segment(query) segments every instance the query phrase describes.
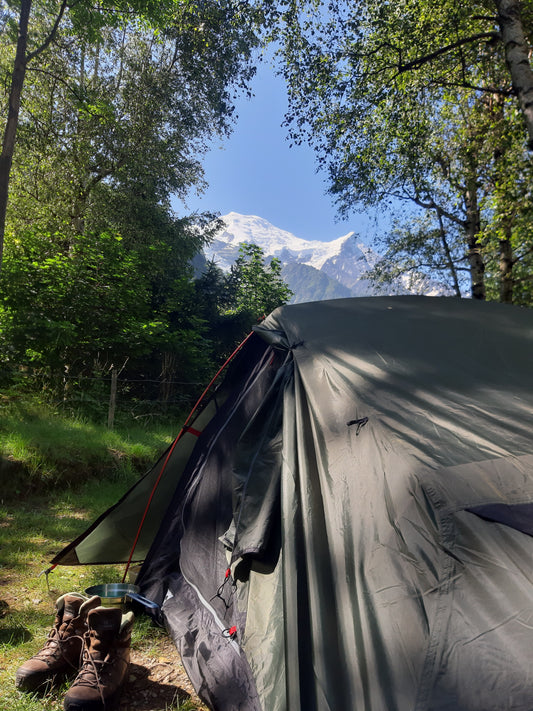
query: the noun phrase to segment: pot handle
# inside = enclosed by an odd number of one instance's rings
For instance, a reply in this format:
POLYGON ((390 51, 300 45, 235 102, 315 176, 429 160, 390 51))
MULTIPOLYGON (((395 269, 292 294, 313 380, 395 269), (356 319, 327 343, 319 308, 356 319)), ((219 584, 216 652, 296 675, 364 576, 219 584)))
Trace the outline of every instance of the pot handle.
POLYGON ((125 593, 125 597, 140 604, 145 607, 149 608, 158 612, 161 610, 158 604, 136 593, 130 592, 125 593))

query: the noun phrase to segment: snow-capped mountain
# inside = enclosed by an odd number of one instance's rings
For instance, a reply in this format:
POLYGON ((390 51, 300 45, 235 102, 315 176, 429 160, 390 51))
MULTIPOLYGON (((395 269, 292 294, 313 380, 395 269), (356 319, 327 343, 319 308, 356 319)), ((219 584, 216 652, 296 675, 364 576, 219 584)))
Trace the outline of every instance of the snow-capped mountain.
MULTIPOLYGON (((377 294, 376 290, 364 275, 375 265, 380 256, 360 240, 353 231, 332 241, 305 240, 277 227, 260 217, 231 212, 221 218, 226 225, 204 251, 207 259, 213 259, 223 271, 228 271, 238 256, 240 244, 247 242, 260 246, 266 257, 277 257, 282 263, 282 275, 294 294, 292 302, 296 303, 315 300, 377 294)), ((416 289, 416 293, 435 294, 444 292, 436 285, 425 282, 416 289)), ((415 293, 415 289, 409 289, 399 283, 390 293, 415 293)))

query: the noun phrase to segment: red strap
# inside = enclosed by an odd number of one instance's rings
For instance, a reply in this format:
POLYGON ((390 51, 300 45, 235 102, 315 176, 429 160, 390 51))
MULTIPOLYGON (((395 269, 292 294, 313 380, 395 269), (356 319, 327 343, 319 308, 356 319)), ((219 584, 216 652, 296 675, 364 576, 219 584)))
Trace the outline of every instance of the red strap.
POLYGON ((184 431, 188 432, 198 437, 200 436, 202 432, 192 427, 188 426, 185 426, 183 427, 184 431))

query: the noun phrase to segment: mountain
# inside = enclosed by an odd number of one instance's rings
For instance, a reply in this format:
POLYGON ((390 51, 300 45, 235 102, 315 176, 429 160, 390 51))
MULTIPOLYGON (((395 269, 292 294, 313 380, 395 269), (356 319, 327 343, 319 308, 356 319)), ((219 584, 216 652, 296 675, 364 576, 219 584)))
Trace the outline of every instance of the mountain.
MULTIPOLYGON (((373 267, 380 256, 360 240, 354 231, 331 241, 305 240, 277 227, 260 217, 231 212, 221 217, 226 227, 219 232, 214 240, 204 251, 207 259, 213 259, 222 270, 228 271, 238 256, 240 244, 247 242, 260 246, 267 258, 277 257, 282 263, 282 275, 294 294, 291 301, 295 303, 353 296, 364 296, 378 294, 377 289, 365 278, 365 274, 373 267)), ((443 287, 421 277, 416 292, 400 282, 389 289, 387 293, 424 293, 432 295, 445 293, 443 287)))

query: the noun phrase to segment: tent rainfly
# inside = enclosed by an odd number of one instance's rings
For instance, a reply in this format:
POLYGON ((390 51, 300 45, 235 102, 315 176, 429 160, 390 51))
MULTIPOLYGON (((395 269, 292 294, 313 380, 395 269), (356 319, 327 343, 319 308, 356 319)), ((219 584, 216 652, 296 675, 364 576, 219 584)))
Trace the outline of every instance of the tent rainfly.
POLYGON ((85 533, 54 558, 55 565, 144 561, 137 580, 143 594, 161 604, 162 614, 199 696, 214 710, 295 711, 532 711, 533 699, 533 311, 505 305, 450 298, 378 297, 289 305, 275 310, 253 333, 230 364, 222 382, 153 469, 85 533))

